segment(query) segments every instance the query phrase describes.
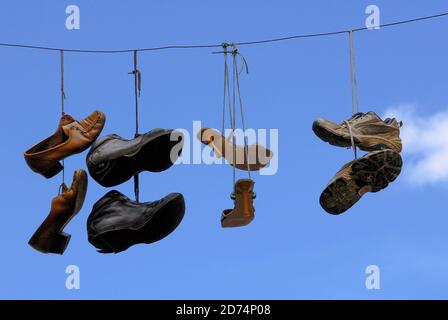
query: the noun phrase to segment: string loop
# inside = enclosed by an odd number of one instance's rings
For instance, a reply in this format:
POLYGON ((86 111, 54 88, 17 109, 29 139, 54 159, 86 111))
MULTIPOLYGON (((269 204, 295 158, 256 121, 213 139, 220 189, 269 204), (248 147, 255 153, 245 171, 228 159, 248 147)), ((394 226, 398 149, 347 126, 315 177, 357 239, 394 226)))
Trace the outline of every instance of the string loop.
POLYGON ((249 70, 247 61, 245 57, 240 53, 235 44, 232 44, 233 49, 232 52, 233 56, 239 56, 242 62, 241 70, 239 72, 240 75, 245 69, 247 75, 248 73, 249 75, 249 70))
POLYGON ((350 68, 350 78, 352 94, 352 114, 355 114, 359 112, 359 102, 358 87, 357 80, 356 67, 355 54, 354 41, 353 30, 349 30, 348 32, 349 38, 349 46, 350 68))
MULTIPOLYGON (((62 48, 60 51, 60 77, 61 75, 60 82, 61 103, 61 116, 62 118, 65 114, 65 99, 66 99, 64 83, 64 51, 62 48)), ((59 195, 65 184, 65 159, 62 159, 62 167, 63 165, 62 174, 62 181, 61 185, 59 189, 59 195)))
MULTIPOLYGON (((244 142, 244 160, 247 165, 247 170, 249 179, 251 179, 251 175, 250 168, 248 152, 248 145, 247 141, 244 111, 243 103, 241 94, 241 90, 240 81, 239 77, 244 68, 248 74, 249 71, 247 61, 244 56, 240 53, 235 45, 233 45, 233 52, 232 50, 233 58, 234 87, 233 88, 234 90, 233 95, 234 93, 233 108, 234 114, 236 114, 236 106, 235 95, 239 96, 238 97, 238 101, 240 109, 241 122, 242 126, 244 142), (242 61, 242 69, 238 71, 238 64, 237 57, 240 57, 242 61)), ((234 162, 236 159, 236 145, 234 139, 234 162)), ((234 118, 234 126, 233 130, 235 130, 236 123, 234 118)))
MULTIPOLYGON (((349 47, 350 69, 350 81, 351 85, 352 107, 352 116, 359 112, 359 101, 358 88, 356 68, 354 41, 353 30, 348 30, 349 42, 349 47)), ((344 121, 348 128, 350 136, 355 159, 357 159, 357 147, 355 143, 351 126, 348 121, 344 121)))
POLYGON ((235 134, 236 128, 236 112, 237 104, 239 104, 242 128, 244 136, 244 152, 245 160, 247 163, 247 170, 250 180, 251 178, 248 153, 247 140, 245 135, 246 131, 243 102, 241 95, 241 89, 239 76, 245 69, 248 74, 248 66, 247 61, 243 55, 238 50, 235 43, 222 43, 223 52, 214 52, 217 53, 224 53, 224 84, 223 97, 222 120, 222 132, 224 135, 225 125, 225 112, 227 107, 228 109, 231 130, 229 136, 225 138, 232 143, 233 160, 234 162, 232 166, 233 184, 233 188, 235 188, 236 182, 236 167, 235 167, 237 159, 236 144, 236 138, 235 134), (230 81, 228 59, 228 54, 232 53, 232 86, 231 88, 230 81), (241 60, 242 63, 241 70, 238 64, 238 56, 241 60), (231 53, 227 48, 232 47, 231 53))
MULTIPOLYGON (((141 73, 137 66, 137 52, 136 48, 133 52, 133 63, 134 69, 128 73, 134 76, 134 87, 135 109, 135 133, 134 138, 140 137, 139 128, 139 100, 141 92, 141 73)), ((135 199, 138 204, 139 202, 139 175, 137 172, 134 176, 134 189, 135 199)))

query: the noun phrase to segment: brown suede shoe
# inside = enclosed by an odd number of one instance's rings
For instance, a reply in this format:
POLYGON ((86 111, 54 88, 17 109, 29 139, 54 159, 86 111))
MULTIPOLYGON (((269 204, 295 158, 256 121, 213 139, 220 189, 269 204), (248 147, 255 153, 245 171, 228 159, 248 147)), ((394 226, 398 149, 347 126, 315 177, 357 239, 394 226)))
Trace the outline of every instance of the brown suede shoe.
POLYGON ((62 193, 54 198, 52 201, 50 213, 41 225, 33 235, 29 241, 29 245, 35 249, 43 253, 50 253, 63 254, 70 240, 70 235, 63 232, 63 230, 70 221, 80 210, 83 204, 86 195, 88 180, 85 170, 78 170, 74 172, 73 182, 69 190, 64 183, 62 186, 62 193))
POLYGON ((101 111, 96 111, 83 120, 77 121, 67 114, 61 117, 59 125, 55 133, 51 136, 42 141, 25 152, 25 159, 29 167, 34 171, 41 174, 46 178, 50 178, 60 172, 63 168, 59 161, 71 155, 84 151, 96 140, 103 128, 105 123, 105 116, 101 111))
POLYGON ((224 210, 221 219, 221 224, 223 228, 227 228, 240 227, 245 226, 251 223, 255 216, 254 215, 255 209, 253 206, 253 199, 255 198, 255 194, 253 191, 254 181, 247 179, 241 179, 236 182, 235 187, 235 193, 231 195, 234 200, 235 204, 234 209, 228 209, 224 210))
POLYGON ((269 163, 273 156, 273 152, 259 145, 251 145, 247 146, 247 157, 244 147, 236 146, 236 156, 234 161, 233 142, 229 141, 216 130, 208 128, 204 128, 199 131, 197 137, 201 142, 209 146, 214 150, 216 157, 220 158, 224 156, 228 163, 238 169, 247 171, 249 163, 249 171, 257 171, 264 167, 269 163))
POLYGON ((400 137, 400 128, 402 124, 395 119, 389 119, 383 120, 372 111, 367 113, 357 113, 349 119, 338 124, 325 119, 319 118, 313 123, 313 130, 317 136, 324 141, 336 146, 344 147, 348 147, 352 146, 352 142, 351 137, 353 137, 354 144, 364 151, 374 151, 386 149, 390 149, 397 152, 401 152, 402 148, 402 143, 400 137))
POLYGON ((323 209, 329 213, 335 215, 341 214, 350 208, 367 192, 377 192, 387 187, 389 183, 395 180, 401 172, 402 164, 402 159, 399 153, 391 150, 382 150, 370 153, 359 159, 352 161, 344 166, 342 168, 329 183, 327 187, 322 193, 320 197, 320 203, 323 209))

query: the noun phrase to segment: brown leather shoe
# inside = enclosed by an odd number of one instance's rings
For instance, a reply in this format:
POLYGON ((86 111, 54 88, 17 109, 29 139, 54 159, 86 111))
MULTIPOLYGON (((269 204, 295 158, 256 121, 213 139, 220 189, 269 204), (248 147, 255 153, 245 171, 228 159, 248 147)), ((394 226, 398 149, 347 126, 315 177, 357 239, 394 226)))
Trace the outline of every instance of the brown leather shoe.
POLYGON ((245 148, 240 146, 236 146, 236 156, 234 160, 233 143, 220 134, 218 131, 208 128, 204 128, 199 131, 197 136, 200 141, 206 145, 210 146, 214 151, 217 158, 225 157, 228 163, 238 169, 247 171, 249 163, 249 171, 257 171, 264 167, 269 163, 273 156, 273 152, 257 144, 247 146, 247 157, 246 155, 245 148))
POLYGON ((63 230, 70 221, 80 210, 83 204, 86 195, 88 180, 86 172, 82 169, 75 171, 71 187, 69 189, 64 183, 62 186, 62 193, 54 198, 52 201, 50 213, 41 225, 33 235, 29 241, 29 245, 35 249, 43 253, 50 253, 63 254, 70 240, 70 235, 63 232, 63 230))
POLYGON ((352 146, 352 137, 354 144, 364 151, 375 151, 379 150, 390 149, 397 152, 401 152, 402 148, 402 143, 400 137, 400 128, 402 123, 397 121, 395 118, 383 120, 372 111, 367 113, 358 113, 354 115, 349 119, 337 124, 331 121, 325 119, 319 118, 313 123, 313 130, 317 136, 324 141, 336 146, 344 147, 348 147, 352 146))
POLYGON ((236 182, 235 187, 235 193, 232 194, 235 204, 234 209, 228 209, 224 210, 221 219, 221 224, 223 228, 241 227, 250 224, 254 218, 255 209, 253 206, 253 199, 255 198, 255 194, 253 191, 254 185, 254 181, 247 179, 241 179, 236 182))
POLYGON ((401 171, 402 165, 402 159, 399 153, 391 150, 382 150, 369 153, 361 158, 350 162, 344 166, 342 168, 329 183, 327 187, 322 193, 320 197, 320 203, 323 209, 329 213, 335 215, 341 214, 354 205, 366 192, 378 192, 386 187, 397 178, 401 171))
POLYGON ((63 168, 59 161, 71 155, 84 151, 96 140, 103 128, 105 123, 105 116, 101 111, 96 111, 83 120, 77 121, 67 114, 61 117, 58 128, 54 134, 42 141, 25 152, 25 159, 29 167, 34 171, 41 174, 46 178, 50 178, 60 172, 63 168))

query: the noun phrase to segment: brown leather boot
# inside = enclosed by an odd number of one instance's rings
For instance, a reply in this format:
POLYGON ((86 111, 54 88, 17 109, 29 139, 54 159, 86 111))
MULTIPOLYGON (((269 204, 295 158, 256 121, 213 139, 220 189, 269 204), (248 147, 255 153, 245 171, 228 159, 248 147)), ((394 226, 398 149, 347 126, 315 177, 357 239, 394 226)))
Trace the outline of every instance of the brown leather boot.
POLYGON ((235 187, 235 192, 231 195, 235 203, 234 209, 228 209, 224 210, 221 219, 221 224, 223 228, 241 227, 250 224, 254 218, 255 209, 253 206, 253 199, 255 198, 255 194, 253 191, 254 185, 254 181, 247 179, 241 179, 236 182, 235 187))
POLYGON ((209 128, 202 128, 199 132, 197 137, 203 144, 210 146, 214 151, 217 158, 225 157, 229 164, 240 170, 247 170, 249 165, 249 171, 257 171, 264 167, 269 163, 273 156, 273 152, 259 145, 251 145, 247 146, 247 157, 244 147, 236 146, 236 157, 234 160, 233 142, 228 140, 217 131, 209 128))
POLYGON ((83 204, 86 195, 88 180, 85 170, 78 170, 74 172, 73 183, 69 189, 64 183, 62 186, 62 193, 54 198, 52 201, 50 213, 41 225, 33 235, 29 241, 29 245, 35 249, 43 253, 50 253, 63 254, 70 240, 70 235, 63 232, 63 230, 70 221, 80 210, 83 204))
POLYGON ((387 187, 389 183, 395 180, 401 172, 402 164, 402 159, 399 153, 391 150, 383 150, 372 152, 359 159, 350 162, 344 166, 342 168, 329 183, 327 187, 322 193, 320 197, 320 203, 323 209, 329 213, 335 215, 341 214, 351 207, 367 192, 378 192, 387 187))
POLYGON ((397 152, 401 152, 402 148, 402 143, 400 137, 400 128, 402 123, 397 121, 395 118, 383 120, 372 111, 367 113, 357 113, 349 119, 337 124, 328 120, 320 118, 313 122, 313 130, 317 136, 324 141, 336 146, 344 147, 348 147, 352 146, 352 137, 354 144, 364 151, 375 151, 379 150, 390 149, 397 152))
POLYGON ((67 114, 61 117, 58 128, 54 134, 42 141, 25 152, 25 159, 29 167, 34 171, 41 174, 46 178, 50 178, 60 172, 63 168, 59 161, 69 156, 86 150, 96 139, 104 127, 105 121, 105 115, 99 111, 95 111, 85 119, 78 121, 67 114))

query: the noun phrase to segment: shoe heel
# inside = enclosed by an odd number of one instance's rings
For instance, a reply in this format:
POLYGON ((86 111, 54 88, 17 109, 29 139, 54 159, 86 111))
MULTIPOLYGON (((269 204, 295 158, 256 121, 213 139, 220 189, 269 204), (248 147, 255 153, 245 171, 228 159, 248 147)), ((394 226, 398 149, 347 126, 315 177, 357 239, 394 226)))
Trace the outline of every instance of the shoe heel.
POLYGON ((36 238, 34 235, 29 242, 29 245, 38 251, 45 253, 63 254, 70 240, 71 235, 61 232, 62 233, 57 233, 49 237, 41 238, 36 238))
POLYGON ((45 172, 42 173, 43 176, 48 179, 51 178, 56 175, 61 171, 63 170, 63 167, 61 163, 59 162, 54 162, 56 163, 45 172))
POLYGON ((62 232, 54 235, 49 247, 49 253, 52 253, 63 254, 69 243, 71 238, 71 235, 62 232))

